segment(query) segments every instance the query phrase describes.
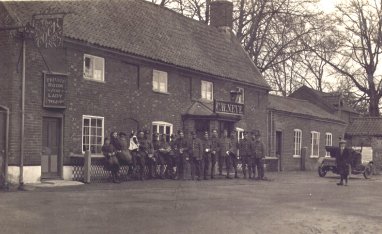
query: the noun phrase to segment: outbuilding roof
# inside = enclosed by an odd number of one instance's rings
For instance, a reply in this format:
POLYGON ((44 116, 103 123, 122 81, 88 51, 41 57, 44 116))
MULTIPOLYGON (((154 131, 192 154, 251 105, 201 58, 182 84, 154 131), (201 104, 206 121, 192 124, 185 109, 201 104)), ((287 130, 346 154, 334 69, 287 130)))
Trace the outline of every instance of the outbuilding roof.
POLYGON ((354 118, 349 124, 346 130, 346 134, 350 136, 358 136, 362 135, 371 136, 382 136, 382 117, 360 117, 358 118, 354 118))
POLYGON ((33 14, 44 12, 48 10, 59 12, 68 12, 64 19, 64 37, 69 38, 135 55, 176 66, 216 76, 230 79, 269 89, 270 87, 232 32, 228 33, 220 31, 216 28, 186 17, 166 8, 141 0, 93 0, 89 1, 21 1, 1 2, 15 19, 23 26, 31 19, 33 14))
POLYGON ((289 113, 308 117, 314 119, 319 119, 340 122, 345 124, 341 119, 325 110, 310 102, 305 100, 295 98, 285 97, 273 95, 269 95, 268 99, 269 103, 268 108, 272 110, 280 111, 289 113))

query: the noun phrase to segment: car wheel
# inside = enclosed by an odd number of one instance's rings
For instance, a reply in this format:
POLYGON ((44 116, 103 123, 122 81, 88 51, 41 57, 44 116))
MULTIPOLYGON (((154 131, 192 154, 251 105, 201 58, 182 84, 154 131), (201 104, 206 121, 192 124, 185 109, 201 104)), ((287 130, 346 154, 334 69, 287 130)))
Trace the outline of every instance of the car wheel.
POLYGON ((370 162, 366 167, 363 173, 363 174, 365 178, 366 179, 367 179, 371 178, 372 174, 372 165, 370 162))
POLYGON ((327 171, 324 167, 320 166, 318 168, 318 174, 320 177, 324 177, 326 175, 327 171))

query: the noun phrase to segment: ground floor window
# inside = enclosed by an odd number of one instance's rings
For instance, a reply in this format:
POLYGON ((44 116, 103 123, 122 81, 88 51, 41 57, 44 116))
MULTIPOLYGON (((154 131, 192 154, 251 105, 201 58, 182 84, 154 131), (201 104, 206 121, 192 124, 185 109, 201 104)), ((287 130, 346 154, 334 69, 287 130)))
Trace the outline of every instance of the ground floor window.
POLYGON ((155 133, 163 134, 167 143, 168 141, 169 143, 171 134, 173 134, 173 125, 170 123, 165 122, 161 121, 155 121, 153 122, 152 123, 152 131, 153 135, 155 133))
POLYGON ((319 147, 320 133, 315 131, 312 131, 311 134, 311 157, 319 157, 319 147))
POLYGON ((104 117, 94 116, 84 115, 82 119, 82 148, 83 154, 86 150, 90 150, 91 154, 102 154, 101 148, 103 144, 104 132, 104 117))
POLYGON ((239 141, 244 138, 244 129, 240 128, 236 128, 237 136, 237 140, 239 141))
POLYGON ((294 153, 293 157, 300 157, 301 155, 302 136, 302 131, 299 129, 295 129, 294 132, 294 153))
MULTIPOLYGON (((325 146, 332 146, 332 133, 326 133, 325 136, 325 146)), ((327 150, 326 153, 326 157, 330 157, 330 154, 327 150)))

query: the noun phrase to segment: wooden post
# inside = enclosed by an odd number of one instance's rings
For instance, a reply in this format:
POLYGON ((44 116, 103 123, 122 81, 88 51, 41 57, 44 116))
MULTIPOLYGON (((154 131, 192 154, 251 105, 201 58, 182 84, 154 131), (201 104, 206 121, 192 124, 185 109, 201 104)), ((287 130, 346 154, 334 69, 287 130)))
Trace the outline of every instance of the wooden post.
POLYGON ((302 147, 301 152, 301 160, 300 169, 301 171, 305 171, 305 162, 307 154, 307 147, 302 147))
POLYGON ((84 161, 84 165, 83 169, 84 173, 84 183, 90 183, 91 179, 91 154, 89 150, 87 150, 86 152, 85 150, 84 161))

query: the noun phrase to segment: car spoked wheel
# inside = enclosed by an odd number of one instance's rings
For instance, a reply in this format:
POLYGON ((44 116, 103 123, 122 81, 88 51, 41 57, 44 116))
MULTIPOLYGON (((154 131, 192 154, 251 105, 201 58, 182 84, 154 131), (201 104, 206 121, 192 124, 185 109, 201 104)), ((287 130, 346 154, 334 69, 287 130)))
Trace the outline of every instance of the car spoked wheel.
POLYGON ((365 179, 367 179, 371 178, 372 174, 372 165, 370 162, 366 167, 364 172, 363 175, 364 175, 365 179))
POLYGON ((320 177, 324 177, 326 175, 327 171, 324 167, 320 166, 318 168, 318 173, 320 177))

